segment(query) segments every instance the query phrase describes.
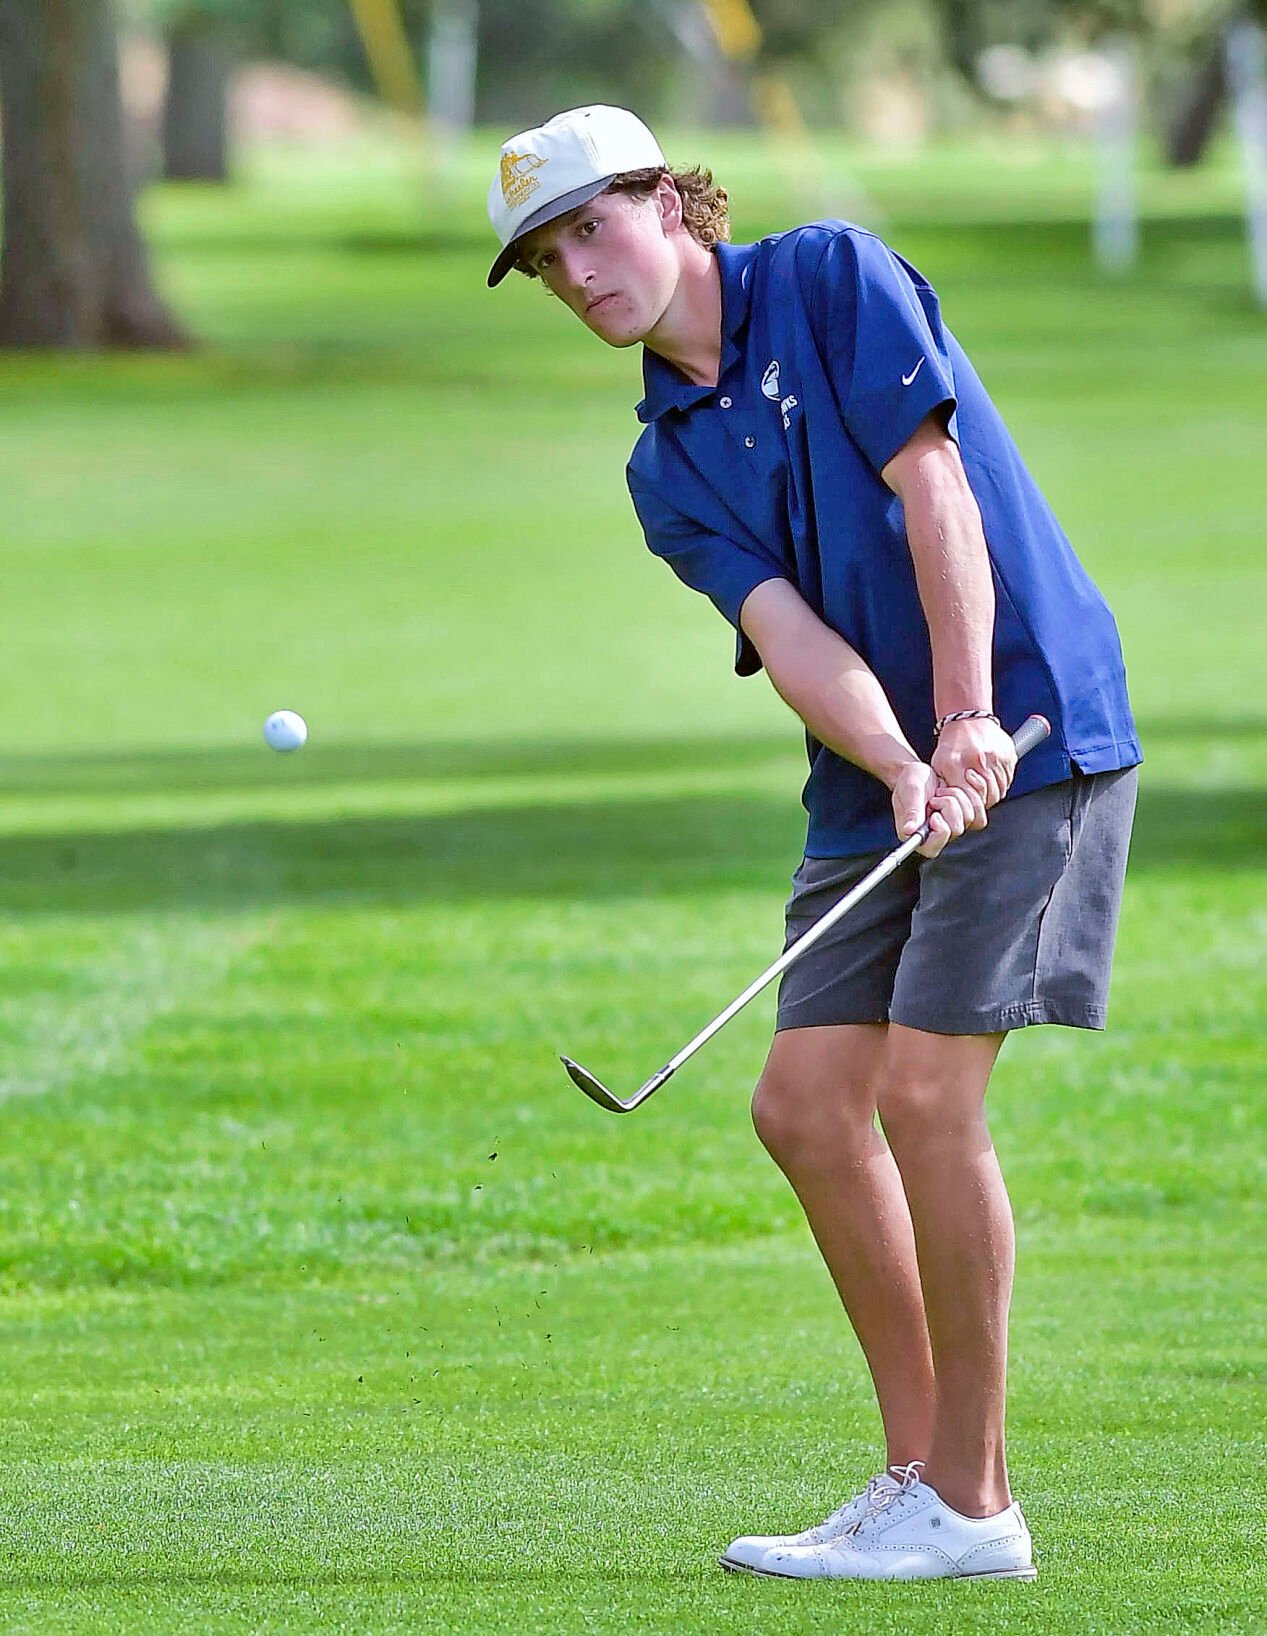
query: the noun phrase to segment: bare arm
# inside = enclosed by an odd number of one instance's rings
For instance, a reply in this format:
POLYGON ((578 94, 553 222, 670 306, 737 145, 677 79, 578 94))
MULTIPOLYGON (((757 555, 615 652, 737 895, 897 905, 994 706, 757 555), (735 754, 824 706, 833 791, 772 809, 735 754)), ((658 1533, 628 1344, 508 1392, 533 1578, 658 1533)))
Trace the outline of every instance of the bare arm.
POLYGON ((921 851, 934 856, 952 836, 960 834, 977 816, 965 791, 947 789, 907 741, 879 681, 858 653, 812 611, 789 581, 775 578, 756 587, 744 601, 739 623, 757 649, 774 688, 822 744, 881 780, 892 793, 896 828, 902 837, 913 833, 928 815, 933 820, 933 833, 921 851))
MULTIPOLYGON (((939 717, 959 710, 993 710, 992 652, 995 610, 994 586, 980 514, 955 444, 937 418, 930 416, 881 472, 884 481, 901 497, 919 594, 929 629, 933 660, 935 713, 939 717)), ((946 782, 961 786, 980 796, 988 807, 1004 797, 1017 764, 1009 736, 989 720, 971 720, 947 725, 931 761, 946 782)))

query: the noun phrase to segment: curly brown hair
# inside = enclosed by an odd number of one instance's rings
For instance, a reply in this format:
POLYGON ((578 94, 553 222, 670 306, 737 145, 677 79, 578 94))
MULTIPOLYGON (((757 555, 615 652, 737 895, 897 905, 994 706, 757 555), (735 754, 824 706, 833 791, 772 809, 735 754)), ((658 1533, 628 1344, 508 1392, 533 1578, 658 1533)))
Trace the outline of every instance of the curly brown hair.
MULTIPOLYGON (((685 170, 662 167, 650 167, 623 173, 614 178, 604 191, 608 193, 625 193, 639 199, 649 198, 666 174, 671 178, 682 200, 684 225, 693 238, 706 249, 712 249, 719 241, 728 241, 731 235, 727 190, 714 182, 711 171, 696 166, 685 170)), ((538 274, 520 258, 515 264, 517 270, 530 278, 538 274)))

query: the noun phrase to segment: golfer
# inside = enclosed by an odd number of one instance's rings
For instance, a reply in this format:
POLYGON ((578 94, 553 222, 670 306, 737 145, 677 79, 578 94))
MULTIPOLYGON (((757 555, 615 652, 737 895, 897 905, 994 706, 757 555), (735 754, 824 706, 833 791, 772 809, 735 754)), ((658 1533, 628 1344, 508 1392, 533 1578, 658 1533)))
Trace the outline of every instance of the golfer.
POLYGON ((761 670, 806 726, 808 838, 786 911, 790 944, 895 844, 931 819, 928 843, 781 978, 775 1036, 752 1103, 757 1133, 794 1188, 868 1362, 884 1427, 888 1465, 823 1522, 796 1534, 740 1536, 720 1558, 725 1567, 796 1578, 1035 1577, 1031 1534, 1010 1490, 1005 1454, 1007 1331, 1014 1258, 1013 1216, 983 1110, 988 1081, 1007 1033, 1036 1023, 1101 1028, 1141 759, 1114 619, 1076 557, 921 274, 871 232, 841 221, 819 221, 746 245, 730 245, 725 193, 706 171, 670 169, 652 133, 629 111, 599 105, 566 112, 504 144, 488 207, 501 244, 489 285, 513 270, 537 278, 609 346, 642 346, 644 393, 627 482, 650 549, 735 626, 737 673, 761 670), (1018 765, 1009 733, 1035 711, 1051 720, 1052 735, 1018 765))

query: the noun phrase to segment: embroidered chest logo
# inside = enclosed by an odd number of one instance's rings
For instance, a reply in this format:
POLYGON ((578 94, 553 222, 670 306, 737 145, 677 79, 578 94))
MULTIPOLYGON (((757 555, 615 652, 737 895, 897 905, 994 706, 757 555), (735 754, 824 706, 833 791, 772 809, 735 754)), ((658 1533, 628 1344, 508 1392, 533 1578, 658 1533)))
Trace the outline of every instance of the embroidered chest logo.
POLYGON ((762 377, 761 389, 764 395, 772 401, 778 403, 781 411, 783 428, 786 432, 790 426, 790 410, 798 406, 799 400, 793 395, 781 397, 780 374, 780 366, 778 360, 771 360, 762 377))
POLYGON ((546 163, 545 159, 533 154, 520 155, 508 150, 502 154, 500 164, 500 182, 506 206, 512 210, 518 209, 540 185, 539 179, 530 174, 546 163))

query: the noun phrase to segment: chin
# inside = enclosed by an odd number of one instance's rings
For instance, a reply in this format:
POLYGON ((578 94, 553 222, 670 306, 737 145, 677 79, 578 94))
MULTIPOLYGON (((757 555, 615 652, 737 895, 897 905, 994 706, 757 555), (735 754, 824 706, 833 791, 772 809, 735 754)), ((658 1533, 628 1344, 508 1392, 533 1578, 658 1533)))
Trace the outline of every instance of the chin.
POLYGON ((626 348, 641 342, 646 332, 646 327, 640 323, 636 314, 613 312, 610 316, 605 313, 596 314, 593 320, 583 314, 583 320, 593 333, 613 348, 626 348))
POLYGON ((617 349, 627 349, 641 342, 645 337, 640 333, 623 333, 612 335, 605 335, 601 338, 611 347, 617 349))
POLYGON ((596 324, 588 325, 595 334, 608 345, 617 349, 628 348, 642 341, 646 332, 643 328, 626 322, 606 326, 596 324))

